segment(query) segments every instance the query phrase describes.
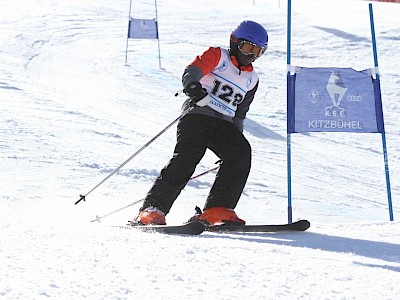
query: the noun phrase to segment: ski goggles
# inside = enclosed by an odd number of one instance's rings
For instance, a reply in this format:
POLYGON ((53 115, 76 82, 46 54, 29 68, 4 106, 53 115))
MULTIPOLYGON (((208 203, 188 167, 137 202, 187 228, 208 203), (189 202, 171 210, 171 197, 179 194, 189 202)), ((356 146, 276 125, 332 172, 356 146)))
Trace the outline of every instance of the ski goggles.
POLYGON ((268 47, 261 47, 249 41, 243 40, 239 45, 239 50, 245 55, 252 55, 258 58, 263 55, 267 48, 268 47))

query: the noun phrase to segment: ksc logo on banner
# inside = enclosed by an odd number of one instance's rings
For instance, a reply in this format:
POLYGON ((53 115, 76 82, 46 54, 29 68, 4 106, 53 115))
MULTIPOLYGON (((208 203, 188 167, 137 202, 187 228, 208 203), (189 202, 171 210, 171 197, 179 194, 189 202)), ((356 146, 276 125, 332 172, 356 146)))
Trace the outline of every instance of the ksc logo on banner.
POLYGON ((294 120, 295 132, 343 131, 348 132, 376 132, 377 128, 374 92, 370 74, 367 70, 361 71, 356 71, 350 68, 302 68, 296 75, 295 94, 295 109, 294 120))

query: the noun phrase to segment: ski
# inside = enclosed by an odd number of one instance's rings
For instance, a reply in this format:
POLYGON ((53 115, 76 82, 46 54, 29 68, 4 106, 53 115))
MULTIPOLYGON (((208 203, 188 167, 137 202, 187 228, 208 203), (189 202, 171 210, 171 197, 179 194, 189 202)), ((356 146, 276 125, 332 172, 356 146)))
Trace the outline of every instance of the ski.
POLYGON ((310 226, 310 222, 307 220, 300 220, 295 222, 287 224, 250 225, 226 225, 206 226, 202 223, 198 221, 194 221, 179 225, 140 225, 130 221, 127 226, 117 226, 121 228, 133 229, 145 232, 161 233, 166 234, 189 235, 198 235, 205 231, 211 232, 252 233, 261 233, 292 232, 306 231, 310 226))
POLYGON ((180 225, 140 225, 130 221, 127 226, 118 226, 125 228, 138 230, 144 232, 153 232, 166 234, 189 235, 199 235, 206 229, 203 223, 196 221, 190 222, 180 225))
POLYGON ((206 231, 215 232, 221 232, 254 233, 271 233, 289 231, 303 231, 307 230, 310 226, 310 222, 307 220, 300 220, 295 222, 287 224, 271 225, 223 225, 209 226, 205 228, 206 231))

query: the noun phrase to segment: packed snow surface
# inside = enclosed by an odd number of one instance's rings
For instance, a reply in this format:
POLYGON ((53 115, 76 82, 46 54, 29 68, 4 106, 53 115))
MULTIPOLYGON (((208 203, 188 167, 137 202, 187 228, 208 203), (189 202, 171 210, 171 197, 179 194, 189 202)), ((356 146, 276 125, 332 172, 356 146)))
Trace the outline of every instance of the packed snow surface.
MULTIPOLYGON (((260 86, 246 120, 244 133, 252 145, 253 155, 252 172, 235 212, 249 224, 287 223, 286 63, 287 59, 287 5, 285 1, 232 0, 223 5, 213 0, 159 1, 157 8, 161 62, 159 67, 157 40, 129 40, 127 65, 125 61, 129 1, 69 0, 2 0, 0 4, 0 134, 0 261, 0 299, 349 299, 399 299, 400 273, 400 172, 399 132, 400 124, 400 53, 400 4, 373 2, 393 207, 394 221, 389 221, 388 203, 381 134, 329 133, 293 134, 291 138, 293 211, 293 219, 309 219, 312 225, 308 232, 276 234, 230 234, 204 233, 197 237, 165 235, 118 228, 136 215, 142 199, 171 155, 175 144, 176 126, 168 130, 105 182, 89 193, 93 188, 178 116, 184 96, 173 97, 181 88, 181 76, 186 65, 210 46, 228 47, 230 33, 242 20, 249 19, 263 24, 269 32, 269 50, 254 64, 260 78, 260 86), (86 200, 74 206, 79 197, 88 193, 86 200), (91 222, 97 216, 106 216, 99 222, 91 222)), ((374 67, 368 1, 342 0, 301 0, 292 2, 292 64, 308 67, 351 67, 358 70, 374 67)), ((168 224, 180 224, 192 217, 196 204, 202 208, 216 173, 211 172, 188 183, 167 217, 168 224)), ((155 18, 154 1, 139 0, 132 3, 132 16, 136 18, 155 18)), ((218 158, 208 151, 194 174, 199 174, 214 167, 218 158)))

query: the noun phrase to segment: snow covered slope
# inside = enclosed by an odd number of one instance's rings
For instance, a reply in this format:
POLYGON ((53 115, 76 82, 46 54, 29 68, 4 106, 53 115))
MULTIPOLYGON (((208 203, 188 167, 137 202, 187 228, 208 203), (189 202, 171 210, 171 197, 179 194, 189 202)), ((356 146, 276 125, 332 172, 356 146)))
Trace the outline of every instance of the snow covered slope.
MULTIPOLYGON (((268 53, 254 64, 262 82, 245 124, 245 134, 253 147, 253 168, 237 210, 238 215, 251 224, 287 222, 286 127, 286 1, 267 1, 233 0, 224 6, 213 1, 158 1, 158 10, 162 69, 158 65, 157 41, 130 40, 128 62, 125 66, 125 53, 129 1, 3 0, 0 4, 0 105, 0 216, 1 240, 0 299, 9 299, 212 299, 397 299, 400 280, 400 239, 399 206, 400 156, 398 146, 399 127, 400 31, 398 20, 400 4, 373 2, 395 222, 389 222, 381 138, 378 134, 301 134, 292 136, 292 162, 294 219, 307 218, 313 224, 307 233, 270 235, 205 233, 197 237, 168 236, 121 230, 109 225, 123 224, 137 213, 139 204, 107 217, 100 223, 90 223, 97 215, 101 216, 143 198, 159 171, 171 156, 175 141, 175 127, 164 134, 116 174, 90 194, 86 201, 74 206, 80 195, 88 192, 116 168, 179 115, 184 96, 173 97, 181 87, 180 78, 186 64, 209 46, 227 46, 230 32, 242 20, 249 19, 262 23, 268 30, 270 39, 268 53)), ((306 67, 319 66, 352 67, 357 70, 372 67, 373 61, 367 1, 301 0, 292 2, 292 63, 306 67)), ((194 206, 203 204, 216 173, 211 173, 190 182, 176 202, 166 221, 170 224, 183 223, 194 213, 194 206)), ((133 17, 154 18, 154 1, 140 0, 133 3, 133 17)), ((212 168, 217 158, 208 152, 197 169, 196 174, 212 168)))

